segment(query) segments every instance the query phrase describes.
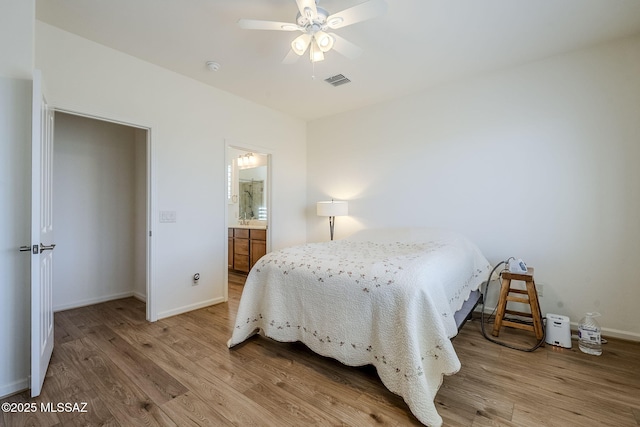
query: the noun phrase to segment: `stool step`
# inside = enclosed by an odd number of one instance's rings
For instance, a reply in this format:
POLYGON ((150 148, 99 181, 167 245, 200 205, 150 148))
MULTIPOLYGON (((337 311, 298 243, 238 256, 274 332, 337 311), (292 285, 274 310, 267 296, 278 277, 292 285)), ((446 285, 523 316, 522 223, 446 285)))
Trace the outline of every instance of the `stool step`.
POLYGON ((509 314, 518 316, 522 317, 533 318, 533 314, 529 313, 518 311, 506 309, 504 311, 505 314, 509 314))
POLYGON ((507 296, 506 299, 508 301, 517 302, 527 304, 531 303, 529 302, 531 301, 527 298, 524 298, 509 296, 507 296))
POLYGON ((513 322, 508 320, 503 320, 502 323, 503 326, 509 326, 515 328, 531 331, 535 332, 534 327, 531 325, 521 323, 517 322, 513 322))

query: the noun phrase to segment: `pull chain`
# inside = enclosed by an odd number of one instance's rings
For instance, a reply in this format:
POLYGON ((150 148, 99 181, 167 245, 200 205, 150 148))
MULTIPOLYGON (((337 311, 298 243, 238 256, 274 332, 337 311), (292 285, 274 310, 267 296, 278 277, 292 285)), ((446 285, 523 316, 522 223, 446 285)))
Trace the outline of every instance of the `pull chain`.
POLYGON ((315 61, 313 60, 313 56, 314 44, 312 40, 310 47, 310 52, 312 67, 312 80, 315 80, 316 76, 315 75, 315 61))

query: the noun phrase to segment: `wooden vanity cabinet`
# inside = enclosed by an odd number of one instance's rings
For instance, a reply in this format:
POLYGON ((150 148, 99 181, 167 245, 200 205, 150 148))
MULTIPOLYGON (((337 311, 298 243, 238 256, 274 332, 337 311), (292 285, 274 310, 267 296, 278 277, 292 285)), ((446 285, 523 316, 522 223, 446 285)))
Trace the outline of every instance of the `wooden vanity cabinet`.
POLYGON ((266 254, 266 230, 258 229, 251 229, 249 235, 250 233, 250 268, 252 268, 259 259, 266 254))
POLYGON ((229 228, 228 238, 229 240, 229 268, 241 272, 248 273, 258 259, 266 253, 266 230, 258 229, 234 228, 229 228))

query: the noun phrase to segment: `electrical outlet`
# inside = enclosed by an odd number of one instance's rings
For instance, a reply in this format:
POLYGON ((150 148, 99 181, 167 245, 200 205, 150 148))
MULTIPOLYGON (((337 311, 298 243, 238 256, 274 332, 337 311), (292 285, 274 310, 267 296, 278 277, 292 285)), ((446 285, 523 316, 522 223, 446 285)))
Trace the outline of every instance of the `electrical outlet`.
POLYGON ((536 284, 536 289, 538 297, 543 297, 543 293, 544 285, 542 284, 536 284))

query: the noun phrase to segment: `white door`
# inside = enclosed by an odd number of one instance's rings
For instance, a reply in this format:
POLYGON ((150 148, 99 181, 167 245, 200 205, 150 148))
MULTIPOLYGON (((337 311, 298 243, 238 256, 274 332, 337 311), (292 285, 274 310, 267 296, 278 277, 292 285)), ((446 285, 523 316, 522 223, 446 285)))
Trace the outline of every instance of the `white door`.
POLYGON ((53 115, 43 96, 41 74, 37 69, 34 73, 33 86, 32 134, 32 191, 31 214, 31 338, 31 397, 39 396, 53 350, 53 329, 52 278, 53 245, 52 190, 53 141, 53 115))

